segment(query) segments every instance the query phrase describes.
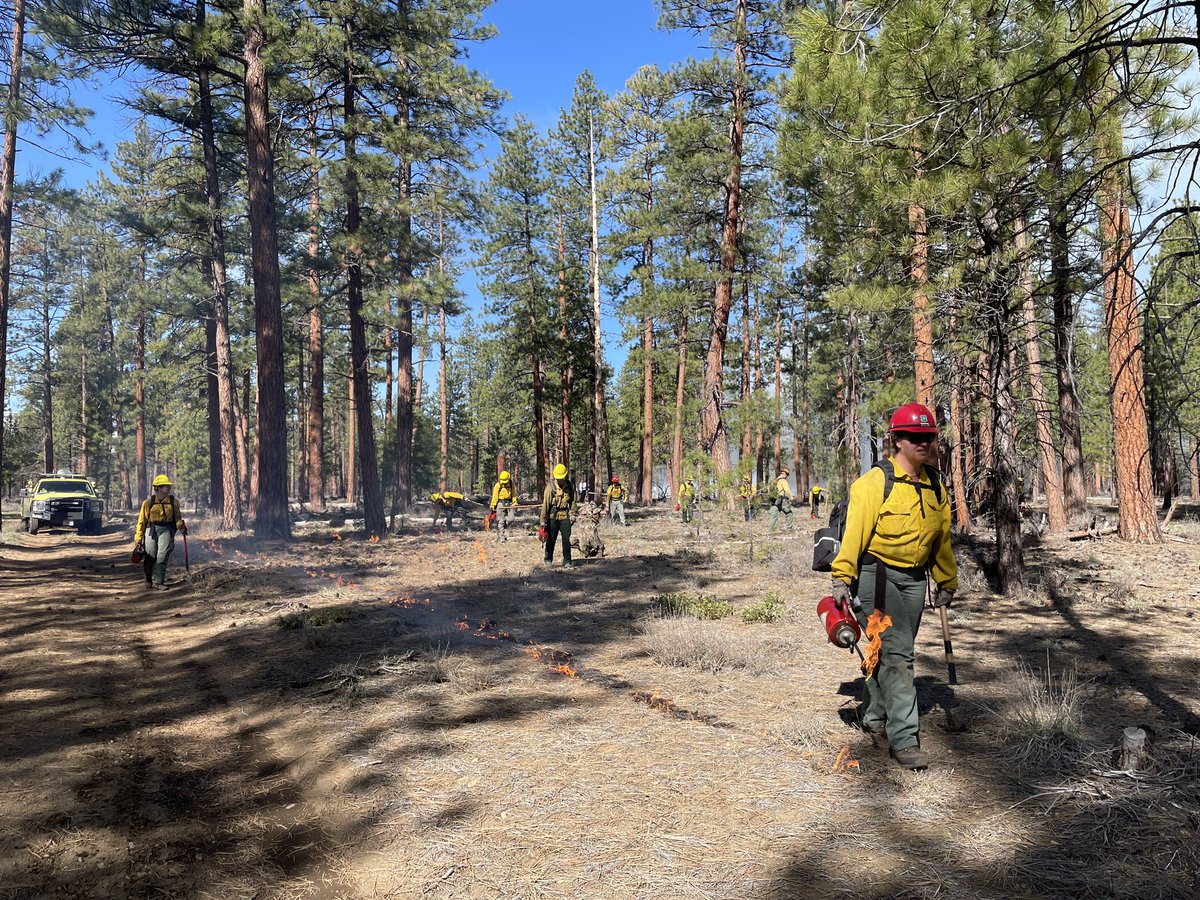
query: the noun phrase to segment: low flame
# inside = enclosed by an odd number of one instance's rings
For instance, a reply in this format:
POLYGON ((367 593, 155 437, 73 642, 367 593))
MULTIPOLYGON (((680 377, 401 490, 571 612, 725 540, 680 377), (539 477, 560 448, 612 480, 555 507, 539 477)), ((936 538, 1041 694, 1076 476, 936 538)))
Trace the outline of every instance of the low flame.
POLYGON ((893 625, 891 617, 883 613, 878 609, 874 609, 868 620, 865 632, 867 640, 861 665, 862 673, 870 678, 878 664, 882 641, 881 634, 893 625))
POLYGON ((577 670, 573 668, 568 664, 563 663, 555 666, 549 667, 554 671, 568 677, 575 677, 577 674, 577 670))
POLYGON ((475 540, 474 542, 478 552, 478 560, 479 564, 486 565, 488 560, 487 551, 483 544, 479 540, 475 540))
POLYGON ((339 541, 343 540, 340 534, 335 532, 332 535, 333 540, 339 541))
POLYGON ((376 543, 374 544, 380 543, 381 539, 379 535, 373 533, 370 537, 369 540, 370 543, 376 543))

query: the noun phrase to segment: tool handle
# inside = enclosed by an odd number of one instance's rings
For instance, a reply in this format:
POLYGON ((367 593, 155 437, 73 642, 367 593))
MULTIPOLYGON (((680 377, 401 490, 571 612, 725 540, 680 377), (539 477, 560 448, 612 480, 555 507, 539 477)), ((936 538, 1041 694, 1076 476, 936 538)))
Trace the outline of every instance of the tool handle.
POLYGON ((946 607, 941 605, 938 609, 942 631, 945 655, 948 672, 948 683, 951 685, 957 685, 956 667, 955 663, 946 607))

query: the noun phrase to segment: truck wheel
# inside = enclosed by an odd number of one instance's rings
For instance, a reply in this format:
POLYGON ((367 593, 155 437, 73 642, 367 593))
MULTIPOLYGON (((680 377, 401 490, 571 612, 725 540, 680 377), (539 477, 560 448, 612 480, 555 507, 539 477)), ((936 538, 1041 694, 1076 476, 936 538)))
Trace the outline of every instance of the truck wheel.
POLYGON ((39 519, 31 516, 28 521, 28 532, 33 535, 37 535, 41 524, 39 519))

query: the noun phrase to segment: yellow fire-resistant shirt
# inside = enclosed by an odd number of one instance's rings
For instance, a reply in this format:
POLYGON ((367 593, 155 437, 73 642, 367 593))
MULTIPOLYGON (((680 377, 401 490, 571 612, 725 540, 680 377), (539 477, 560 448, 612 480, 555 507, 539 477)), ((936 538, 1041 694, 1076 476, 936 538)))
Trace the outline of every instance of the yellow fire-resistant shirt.
POLYGON ((183 526, 184 522, 179 505, 172 494, 162 500, 155 496, 151 496, 144 501, 141 507, 135 529, 135 543, 142 543, 144 536, 148 524, 174 524, 177 529, 183 526))
POLYGON ((851 485, 845 532, 839 552, 832 565, 832 577, 848 583, 858 577, 858 564, 865 550, 887 565, 902 568, 918 568, 929 563, 935 583, 941 588, 956 590, 958 586, 957 569, 950 541, 951 514, 947 488, 943 485, 940 505, 924 467, 920 474, 921 489, 894 461, 884 461, 894 467, 895 479, 891 493, 884 502, 885 473, 874 466, 851 485))
POLYGON ((606 494, 607 501, 624 501, 627 497, 627 492, 623 485, 615 484, 608 487, 606 494))
POLYGON ((498 481, 494 485, 490 505, 491 510, 495 510, 500 502, 516 504, 517 500, 517 495, 514 482, 503 483, 498 481))

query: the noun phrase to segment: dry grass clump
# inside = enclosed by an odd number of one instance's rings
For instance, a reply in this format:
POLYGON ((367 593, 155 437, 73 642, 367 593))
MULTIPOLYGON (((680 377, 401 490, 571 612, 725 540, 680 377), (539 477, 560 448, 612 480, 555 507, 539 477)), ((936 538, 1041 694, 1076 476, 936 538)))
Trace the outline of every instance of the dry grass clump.
POLYGON ((1005 694, 1013 699, 997 712, 1003 739, 1013 747, 1018 767, 1048 770, 1061 770, 1077 760, 1084 746, 1082 731, 1082 712, 1086 693, 1074 666, 1057 675, 1053 674, 1048 664, 1044 675, 1039 675, 1023 663, 1008 676, 1005 694))
POLYGON ((761 640, 742 632, 729 629, 710 621, 693 619, 685 616, 672 615, 648 620, 643 627, 643 646, 655 661, 664 666, 690 668, 710 673, 733 669, 757 672, 762 671, 766 655, 761 640))

